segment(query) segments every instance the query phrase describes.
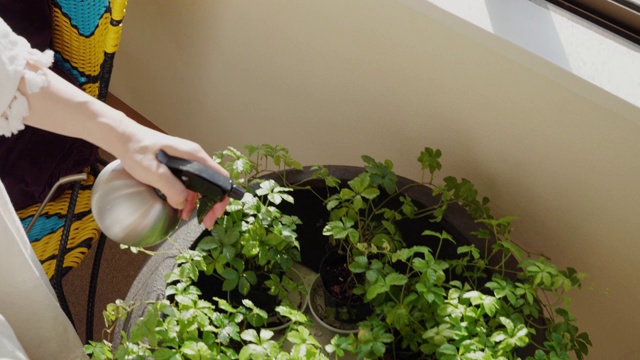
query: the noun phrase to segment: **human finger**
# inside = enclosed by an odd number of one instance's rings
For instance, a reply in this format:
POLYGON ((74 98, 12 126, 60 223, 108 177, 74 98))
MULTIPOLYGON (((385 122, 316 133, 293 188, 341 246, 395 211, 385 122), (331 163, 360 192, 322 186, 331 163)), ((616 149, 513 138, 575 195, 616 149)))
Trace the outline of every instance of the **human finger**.
POLYGON ((187 197, 184 208, 180 211, 180 217, 184 220, 188 220, 191 214, 196 207, 197 200, 198 196, 198 194, 192 191, 188 191, 187 193, 187 197))
POLYGON ((207 213, 203 219, 203 225, 208 229, 212 229, 217 219, 223 215, 226 207, 229 201, 229 197, 225 196, 225 198, 220 202, 214 205, 211 210, 207 213))

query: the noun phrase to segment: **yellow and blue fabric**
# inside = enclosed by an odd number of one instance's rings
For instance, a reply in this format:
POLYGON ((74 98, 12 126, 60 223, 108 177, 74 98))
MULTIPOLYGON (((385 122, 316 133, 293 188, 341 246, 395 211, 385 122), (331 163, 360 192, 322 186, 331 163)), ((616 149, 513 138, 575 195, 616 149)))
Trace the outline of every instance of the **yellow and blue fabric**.
MULTIPOLYGON (((54 52, 54 70, 92 96, 104 101, 107 95, 114 57, 119 45, 127 0, 51 0, 52 25, 51 48, 54 52)), ((100 232, 90 210, 91 189, 95 173, 90 175, 80 186, 77 198, 72 197, 72 189, 67 190, 47 205, 28 235, 32 245, 47 274, 55 288, 61 285, 55 284, 71 269, 77 267, 87 254, 93 242, 99 238, 100 232), (70 202, 75 204, 68 236, 62 266, 56 264, 70 202)), ((18 211, 18 215, 26 229, 40 204, 36 204, 18 211)))
POLYGON ((71 77, 75 83, 89 94, 102 100, 106 98, 115 53, 118 49, 122 30, 121 24, 125 13, 126 1, 120 0, 52 0, 53 31, 52 38, 52 48, 55 53, 55 66, 71 77))
MULTIPOLYGON (((54 201, 47 203, 35 225, 27 235, 31 244, 47 275, 51 279, 55 272, 57 257, 66 219, 71 201, 72 190, 67 190, 54 201)), ((75 205, 73 216, 74 221, 71 226, 61 273, 59 277, 63 277, 71 269, 77 267, 87 254, 92 244, 101 235, 90 210, 91 188, 95 178, 89 174, 86 180, 82 181, 75 205)), ((29 225, 40 204, 36 204, 18 212, 24 228, 29 225)))

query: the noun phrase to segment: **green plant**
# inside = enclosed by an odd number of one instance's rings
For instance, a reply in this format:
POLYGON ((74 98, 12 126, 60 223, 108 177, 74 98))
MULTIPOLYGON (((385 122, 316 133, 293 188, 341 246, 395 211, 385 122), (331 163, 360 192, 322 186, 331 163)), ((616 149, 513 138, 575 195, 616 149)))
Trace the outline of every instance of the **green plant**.
MULTIPOLYGON (((197 246, 197 250, 202 252, 206 266, 203 271, 207 275, 216 275, 224 281, 222 289, 226 291, 238 290, 242 295, 247 295, 252 287, 261 286, 284 301, 287 293, 302 289, 286 275, 296 261, 300 261, 300 251, 295 230, 300 221, 296 216, 285 214, 276 206, 283 201, 293 203, 292 189, 259 176, 269 172, 270 165, 299 168, 300 165, 290 160, 286 149, 264 145, 259 147, 249 147, 249 155, 245 156, 235 149, 229 148, 216 154, 215 159, 227 169, 235 182, 253 190, 241 200, 231 200, 224 215, 219 219, 209 235, 201 239, 197 246), (256 160, 250 160, 253 155, 256 160)), ((198 213, 202 216, 209 210, 207 198, 201 200, 198 213)))
POLYGON ((329 199, 328 206, 340 210, 339 219, 326 228, 326 234, 337 240, 349 239, 341 245, 352 253, 349 267, 353 274, 362 274, 365 282, 358 283, 356 291, 375 307, 375 313, 362 323, 357 337, 339 337, 332 349, 348 349, 359 358, 395 358, 395 352, 410 351, 412 359, 519 359, 522 355, 516 350, 529 346, 529 359, 570 359, 570 353, 583 360, 591 343, 587 334, 579 331, 570 310, 569 290, 580 287, 583 275, 572 268, 560 269, 544 257, 527 255, 510 239, 513 217, 493 218, 489 210, 487 198, 478 199, 478 192, 469 180, 444 177, 442 184, 433 184, 437 171, 441 169, 440 151, 426 148, 418 159, 429 180, 415 185, 429 185, 440 201, 431 207, 418 211, 402 193, 403 189, 395 190, 395 178, 388 173, 393 168, 389 160, 383 164, 364 158, 369 167, 374 166, 378 174, 383 173, 375 182, 360 179, 349 183, 350 190, 329 199), (480 249, 473 244, 458 244, 457 239, 445 232, 424 231, 424 246, 401 247, 402 240, 390 220, 413 219, 426 216, 431 222, 440 222, 449 206, 455 203, 462 206, 482 226, 474 234, 483 245, 480 249), (457 256, 447 257, 440 253, 446 242, 455 244, 457 256), (401 198, 399 211, 382 207, 393 196, 401 198), (388 196, 383 200, 376 200, 380 193, 371 189, 383 183, 388 196), (352 194, 360 195, 367 200, 347 203, 352 194), (372 241, 370 245, 361 241, 363 235, 371 239, 382 238, 381 242, 372 241), (384 215, 379 224, 371 220, 376 213, 384 215), (514 259, 518 267, 509 266, 514 259))
MULTIPOLYGON (((321 233, 327 237, 332 248, 344 257, 325 258, 320 273, 327 294, 325 298, 325 313, 329 321, 338 320, 350 323, 362 320, 369 310, 361 305, 355 305, 363 302, 361 287, 366 280, 362 273, 350 272, 348 266, 361 254, 382 250, 393 251, 404 247, 404 241, 396 223, 405 218, 422 216, 407 195, 400 194, 397 185, 397 176, 393 171, 393 164, 388 160, 381 164, 368 156, 363 156, 364 171, 344 184, 332 178, 329 172, 320 166, 314 168, 319 177, 323 178, 330 189, 329 194, 324 203, 329 213, 329 218, 321 233)), ((380 257, 377 262, 381 267, 386 260, 380 257)))
MULTIPOLYGON (((121 344, 112 353, 109 341, 100 343, 93 342, 87 345, 86 352, 96 359, 121 358, 191 359, 210 358, 232 359, 265 358, 321 359, 319 346, 306 327, 308 323, 304 315, 288 307, 287 295, 292 292, 304 292, 305 286, 291 279, 287 274, 295 262, 300 260, 299 244, 295 230, 299 221, 296 217, 282 213, 276 206, 282 202, 294 202, 289 189, 271 180, 259 178, 260 174, 269 173, 269 165, 301 167, 288 158, 286 149, 265 145, 248 150, 257 159, 253 161, 231 147, 215 156, 229 171, 233 181, 252 190, 241 200, 231 200, 224 214, 210 233, 202 236, 193 250, 183 249, 175 260, 175 267, 164 277, 167 284, 164 300, 138 304, 127 304, 120 302, 109 305, 104 315, 109 334, 114 328, 115 322, 125 316, 136 306, 146 306, 145 316, 137 321, 128 337, 124 332, 121 344), (274 309, 293 323, 287 327, 285 336, 276 341, 271 331, 263 329, 270 315, 245 298, 238 304, 230 304, 225 299, 203 299, 198 280, 207 275, 222 279, 221 291, 236 291, 246 296, 253 287, 267 291, 283 304, 274 309), (289 344, 285 352, 282 347, 286 340, 289 344)), ((198 214, 199 222, 212 205, 212 199, 203 198, 199 200, 198 214)))
POLYGON ((305 315, 294 309, 283 306, 275 308, 282 315, 292 321, 283 334, 275 335, 273 331, 259 328, 266 323, 267 313, 263 310, 258 308, 246 299, 242 301, 242 305, 234 306, 224 300, 217 298, 213 300, 216 304, 201 298, 201 292, 193 283, 206 265, 200 252, 187 250, 181 253, 176 260, 178 265, 171 273, 171 281, 166 290, 167 299, 138 304, 131 304, 120 301, 109 305, 104 312, 105 321, 110 333, 115 327, 116 320, 122 319, 136 306, 147 306, 144 317, 138 320, 130 330, 130 336, 123 332, 120 344, 114 349, 109 341, 91 342, 85 346, 85 352, 93 359, 283 359, 327 359, 321 352, 322 347, 313 337, 308 329, 309 323, 305 315))
MULTIPOLYGON (((442 152, 426 147, 417 158, 424 175, 419 182, 400 184, 391 161, 380 162, 363 155, 364 172, 342 184, 323 166, 314 166, 310 178, 293 184, 284 170, 302 168, 282 146, 248 146, 248 157, 231 147, 216 156, 238 183, 255 191, 255 195, 229 205, 227 213, 195 250, 183 250, 176 260, 176 266, 167 276, 166 299, 142 304, 111 303, 105 312, 105 318, 110 327, 129 312, 132 306, 146 306, 150 309, 115 350, 108 341, 88 344, 85 351, 96 359, 140 359, 151 357, 158 359, 244 359, 248 358, 301 359, 324 359, 323 349, 335 360, 354 353, 358 359, 517 359, 540 360, 584 358, 591 345, 588 335, 579 331, 571 309, 570 291, 580 287, 584 275, 572 268, 560 269, 545 257, 529 253, 511 240, 513 217, 494 218, 489 209, 489 199, 480 196, 470 180, 447 176, 438 182, 442 152), (282 337, 258 329, 266 323, 266 313, 247 300, 236 306, 219 299, 203 299, 196 283, 203 274, 216 274, 224 280, 224 287, 247 293, 261 268, 284 272, 299 256, 296 234, 297 218, 280 212, 279 205, 292 201, 292 189, 309 189, 323 200, 330 214, 323 231, 333 246, 346 255, 354 291, 372 306, 374 313, 361 323, 357 334, 335 337, 323 347, 308 330, 309 323, 304 315, 286 307, 278 307, 278 312, 292 321, 282 337), (401 223, 436 224, 443 223, 453 207, 462 207, 478 225, 471 242, 431 226, 415 239, 404 236, 401 223), (427 188, 436 200, 429 206, 417 205, 407 193, 414 187, 427 188), (309 188, 304 184, 311 179, 323 179, 327 191, 309 188)), ((287 278, 276 274, 269 278, 270 291, 283 298, 292 285, 287 278)), ((202 199, 200 213, 207 212, 207 199, 202 199)))
MULTIPOLYGON (((330 213, 329 221, 323 230, 323 234, 330 237, 330 242, 338 251, 346 254, 350 263, 353 256, 372 247, 383 249, 395 249, 403 246, 400 232, 395 227, 395 222, 403 217, 416 213, 416 209, 406 195, 399 197, 404 205, 398 210, 386 206, 393 195, 384 196, 383 191, 394 195, 399 191, 396 187, 397 177, 392 170, 392 162, 379 163, 367 156, 362 156, 366 164, 364 172, 348 182, 347 186, 341 189, 326 200, 326 206, 330 213)), ((328 185, 335 187, 340 187, 335 181, 328 185)))

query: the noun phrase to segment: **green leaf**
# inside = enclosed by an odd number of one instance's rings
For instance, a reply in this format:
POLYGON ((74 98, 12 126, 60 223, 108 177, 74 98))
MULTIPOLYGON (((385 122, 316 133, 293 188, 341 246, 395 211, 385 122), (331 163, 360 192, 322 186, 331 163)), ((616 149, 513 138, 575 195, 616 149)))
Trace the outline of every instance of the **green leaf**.
POLYGON ((515 257, 517 261, 521 262, 524 258, 522 252, 522 250, 516 245, 512 243, 505 241, 504 241, 500 243, 504 248, 508 250, 509 253, 515 257))
POLYGON ((341 201, 338 199, 330 199, 326 204, 326 206, 327 210, 331 211, 333 209, 338 205, 339 205, 341 201))
POLYGON ((361 196, 360 195, 356 195, 353 199, 351 205, 355 211, 362 209, 364 207, 363 204, 364 204, 361 196))
POLYGON ((396 329, 401 329, 408 325, 410 321, 411 315, 407 309, 407 308, 399 304, 398 304, 385 313, 387 323, 393 324, 396 329))
POLYGON ((180 348, 180 352, 184 354, 192 356, 197 354, 198 353, 198 349, 197 344, 195 341, 185 341, 181 347, 180 348))
POLYGON ((480 252, 478 248, 477 249, 474 245, 471 245, 467 246, 460 246, 456 249, 458 254, 463 254, 468 253, 472 258, 476 260, 480 258, 480 252))
POLYGON ((463 294, 463 298, 468 299, 470 299, 473 305, 477 305, 481 303, 484 295, 481 292, 473 290, 474 291, 469 291, 463 294))
POLYGON ((307 341, 307 337, 302 333, 299 331, 290 331, 287 335, 287 340, 294 344, 303 344, 307 341))
POLYGON ((495 343, 501 342, 508 338, 508 337, 504 332, 500 331, 496 331, 490 336, 490 340, 495 343))
POLYGON ((455 346, 451 344, 443 344, 443 345, 439 347, 437 352, 438 354, 447 355, 452 355, 454 356, 458 354, 458 352, 455 346))
POLYGON ((197 247, 202 250, 210 250, 217 247, 220 247, 220 242, 213 236, 206 236, 199 241, 197 247))
POLYGON ((388 286, 382 283, 375 283, 368 288, 365 296, 367 300, 371 300, 375 298, 376 296, 389 290, 388 286))
POLYGON ((370 200, 371 200, 377 197, 380 193, 380 192, 378 189, 374 188, 369 188, 360 193, 361 196, 370 200))
POLYGON ((307 318, 304 313, 286 306, 277 306, 275 310, 281 315, 286 317, 290 319, 294 322, 301 323, 305 323, 307 322, 307 318))
POLYGON ((500 317, 499 319, 502 324, 506 327, 508 333, 511 334, 514 332, 514 326, 513 322, 509 319, 505 317, 500 317))
POLYGON ((417 160, 421 165, 423 170, 428 169, 432 176, 436 171, 441 169, 442 165, 439 160, 442 155, 441 149, 433 149, 429 147, 425 147, 425 148, 420 154, 417 160))
POLYGON ((346 352, 354 353, 356 349, 356 339, 352 334, 348 337, 344 337, 337 335, 332 338, 329 345, 328 343, 325 348, 329 354, 335 352, 338 357, 343 357, 346 352))
POLYGON ((350 187, 356 194, 360 194, 366 190, 370 182, 370 180, 369 176, 365 173, 364 173, 357 176, 353 179, 348 182, 348 183, 350 187))
POLYGON ((363 162, 367 164, 372 165, 376 164, 376 163, 375 159, 368 155, 361 155, 361 158, 363 162))
POLYGON ((266 349, 256 344, 248 344, 242 348, 238 356, 239 360, 256 360, 269 359, 266 349))
POLYGON ((259 343, 260 341, 258 334, 255 329, 250 329, 243 331, 240 335, 243 340, 248 341, 254 343, 259 343))
POLYGON ((234 269, 238 271, 238 273, 242 273, 244 271, 245 265, 243 259, 239 258, 234 258, 229 262, 234 269))
POLYGON ((372 344, 372 350, 376 356, 377 355, 379 357, 385 354, 386 348, 383 343, 379 342, 376 342, 372 344))
MULTIPOLYGON (((247 278, 243 276, 244 277, 239 278, 238 283, 238 291, 243 295, 247 295, 250 289, 251 285, 247 279, 247 278)), ((223 289, 224 291, 224 286, 223 289)))
MULTIPOLYGON (((294 203, 294 199, 291 195, 282 193, 278 194, 280 195, 281 199, 285 201, 290 203, 294 203)), ((285 189, 288 191, 291 189, 285 189)))
POLYGON ((240 276, 238 272, 233 269, 229 268, 225 268, 222 275, 226 280, 223 283, 223 291, 230 291, 236 288, 240 279, 240 276))
POLYGON ((253 271, 248 271, 244 273, 243 272, 243 277, 247 279, 248 282, 252 285, 256 285, 258 280, 257 277, 256 273, 253 271))
POLYGON ((403 204, 401 209, 404 214, 410 218, 411 218, 415 215, 418 210, 417 208, 409 196, 403 196, 399 199, 401 200, 403 204))
POLYGON ((340 192, 340 198, 343 200, 349 200, 353 198, 356 194, 351 190, 346 188, 342 188, 340 192))
POLYGON ((387 275, 385 279, 385 283, 389 286, 399 285, 403 285, 408 282, 408 277, 402 274, 396 273, 392 273, 388 275, 387 275))
POLYGON ((266 329, 261 329, 260 332, 260 338, 262 341, 266 341, 270 339, 274 336, 274 332, 270 330, 266 329))
POLYGON ((349 264, 349 268, 352 272, 357 273, 362 273, 367 271, 368 267, 369 264, 367 259, 366 256, 356 256, 353 260, 351 264, 349 264))
POLYGON ((485 311, 489 316, 494 317, 495 313, 498 308, 498 300, 495 298, 491 296, 485 296, 483 300, 483 307, 485 311))
POLYGON ((190 297, 183 295, 176 295, 175 298, 176 301, 181 304, 191 307, 194 305, 194 301, 190 297))
POLYGON ((177 359, 178 352, 177 351, 173 349, 163 348, 159 348, 153 352, 153 359, 156 360, 172 360, 177 359))
POLYGON ((375 282, 379 277, 381 275, 381 271, 380 270, 370 269, 372 270, 367 270, 365 274, 366 278, 369 282, 375 282))
POLYGON ((354 229, 349 229, 348 233, 348 237, 351 243, 353 244, 357 244, 359 241, 359 232, 354 229))

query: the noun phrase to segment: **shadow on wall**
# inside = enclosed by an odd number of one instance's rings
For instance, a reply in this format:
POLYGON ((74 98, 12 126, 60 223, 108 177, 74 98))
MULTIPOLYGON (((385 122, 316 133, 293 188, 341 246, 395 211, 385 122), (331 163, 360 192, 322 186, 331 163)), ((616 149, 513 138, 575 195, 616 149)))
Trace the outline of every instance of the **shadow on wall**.
POLYGON ((529 45, 527 48, 542 56, 547 60, 568 70, 571 70, 571 66, 568 60, 554 22, 548 9, 550 4, 539 1, 533 1, 537 6, 541 7, 540 11, 528 11, 526 18, 513 16, 513 14, 520 14, 523 12, 516 9, 522 7, 522 2, 506 2, 498 0, 485 0, 484 2, 489 18, 494 33, 514 43, 519 44, 526 43, 529 45), (548 10, 543 12, 543 8, 548 10))
MULTIPOLYGON (((428 16, 432 19, 458 32, 463 33, 477 40, 485 39, 482 29, 491 32, 499 37, 539 55, 549 61, 567 70, 571 70, 571 66, 549 9, 550 5, 542 0, 516 1, 507 2, 500 0, 489 0, 459 3, 446 0, 398 0, 403 4, 428 16), (456 16, 443 16, 441 12, 452 13, 456 16)), ((520 61, 526 60, 526 58, 519 57, 520 61)), ((487 40, 481 42, 487 45, 487 40)))

